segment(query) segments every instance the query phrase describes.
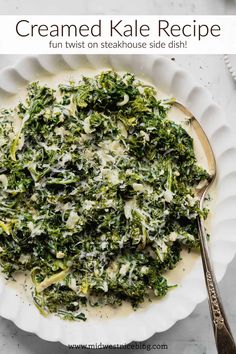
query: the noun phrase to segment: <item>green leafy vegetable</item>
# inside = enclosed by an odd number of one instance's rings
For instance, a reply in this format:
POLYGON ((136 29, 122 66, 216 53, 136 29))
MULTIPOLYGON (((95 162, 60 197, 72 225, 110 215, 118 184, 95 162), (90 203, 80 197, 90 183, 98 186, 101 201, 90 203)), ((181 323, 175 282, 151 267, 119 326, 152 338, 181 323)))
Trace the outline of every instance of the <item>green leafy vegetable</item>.
POLYGON ((35 288, 33 296, 36 305, 42 314, 55 313, 66 319, 86 320, 80 309, 88 303, 92 306, 112 305, 117 306, 126 300, 136 307, 148 297, 164 296, 170 287, 164 275, 165 271, 174 268, 180 259, 180 253, 183 248, 198 248, 196 216, 200 215, 207 216, 207 211, 200 212, 198 201, 194 194, 197 184, 208 177, 207 172, 197 165, 191 138, 182 126, 168 119, 168 112, 173 101, 157 99, 155 89, 136 80, 132 74, 121 75, 108 70, 92 78, 85 77, 79 82, 60 85, 57 92, 36 82, 29 85, 27 99, 13 110, 5 109, 0 112, 0 263, 3 271, 9 278, 16 272, 30 271, 35 288))

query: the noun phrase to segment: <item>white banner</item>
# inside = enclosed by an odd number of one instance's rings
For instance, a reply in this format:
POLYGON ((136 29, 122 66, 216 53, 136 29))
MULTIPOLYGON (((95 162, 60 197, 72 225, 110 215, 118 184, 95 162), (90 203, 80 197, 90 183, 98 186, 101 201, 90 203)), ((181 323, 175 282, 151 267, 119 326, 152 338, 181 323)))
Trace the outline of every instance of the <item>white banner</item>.
POLYGON ((111 53, 118 54, 236 54, 236 16, 121 16, 100 15, 92 16, 0 16, 0 54, 94 54, 107 54, 111 53))

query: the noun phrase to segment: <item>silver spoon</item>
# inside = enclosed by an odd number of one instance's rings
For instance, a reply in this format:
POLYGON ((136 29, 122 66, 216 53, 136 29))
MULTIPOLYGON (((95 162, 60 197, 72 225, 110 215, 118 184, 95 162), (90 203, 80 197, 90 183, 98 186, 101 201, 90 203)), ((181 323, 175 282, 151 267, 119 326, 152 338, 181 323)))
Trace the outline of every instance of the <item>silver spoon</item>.
MULTIPOLYGON (((198 226, 202 261, 206 285, 208 294, 209 304, 215 340, 218 354, 236 354, 236 346, 223 306, 218 287, 211 261, 209 252, 203 218, 199 216, 197 220, 198 226)), ((209 141, 205 133, 200 124, 190 111, 179 102, 175 102, 173 105, 184 113, 188 118, 192 127, 196 133, 201 143, 208 162, 210 178, 204 186, 197 190, 197 194, 199 198, 199 205, 202 210, 205 197, 209 189, 215 180, 217 171, 215 157, 209 141)))

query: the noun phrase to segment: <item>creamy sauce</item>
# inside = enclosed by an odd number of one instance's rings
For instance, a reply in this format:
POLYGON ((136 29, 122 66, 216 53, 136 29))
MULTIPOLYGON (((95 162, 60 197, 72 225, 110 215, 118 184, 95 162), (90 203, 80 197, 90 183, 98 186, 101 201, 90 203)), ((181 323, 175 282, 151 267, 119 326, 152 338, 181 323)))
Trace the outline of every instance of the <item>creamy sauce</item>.
MULTIPOLYGON (((198 252, 191 251, 193 252, 182 251, 182 259, 174 269, 165 273, 170 285, 178 284, 180 286, 185 276, 190 273, 199 259, 200 255, 198 252)), ((69 80, 78 81, 83 76, 94 76, 100 71, 85 68, 78 70, 67 70, 55 75, 41 75, 36 76, 35 81, 39 80, 42 83, 56 89, 59 83, 68 83, 69 80)), ((181 111, 174 107, 171 110, 169 114, 169 118, 181 124, 185 129, 194 139, 194 148, 198 163, 205 168, 208 169, 207 161, 202 146, 192 128, 186 124, 186 116, 181 111)), ((88 309, 83 310, 88 318, 100 318, 104 319, 118 317, 123 317, 134 312, 130 304, 124 303, 121 307, 115 308, 108 306, 101 308, 94 308, 88 307, 88 309)), ((29 276, 21 275, 16 276, 16 282, 11 281, 7 281, 7 285, 13 287, 22 300, 32 303, 32 298, 31 294, 32 290, 32 284, 29 276)), ((7 107, 15 107, 20 101, 24 101, 26 97, 26 88, 19 88, 19 89, 16 95, 6 97, 5 95, 3 100, 0 93, 0 108, 7 107)), ((214 201, 216 198, 216 184, 215 182, 210 191, 211 201, 207 203, 210 210, 211 210, 205 224, 208 232, 210 233, 211 227, 212 213, 214 209, 214 201)), ((137 311, 144 311, 146 307, 151 305, 149 301, 145 301, 137 311)), ((164 93, 158 90, 158 98, 169 98, 164 93)), ((143 82, 153 85, 151 81, 146 81, 142 79, 143 82)), ((160 302, 162 299, 154 299, 153 302, 160 302)))

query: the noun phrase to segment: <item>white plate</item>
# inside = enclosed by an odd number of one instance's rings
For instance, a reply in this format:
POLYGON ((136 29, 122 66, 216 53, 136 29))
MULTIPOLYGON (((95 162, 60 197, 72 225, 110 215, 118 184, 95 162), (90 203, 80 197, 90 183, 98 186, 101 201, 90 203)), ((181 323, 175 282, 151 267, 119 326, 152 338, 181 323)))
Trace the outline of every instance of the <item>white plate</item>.
MULTIPOLYGON (((3 106, 19 99, 15 94, 30 81, 49 75, 53 76, 59 74, 66 69, 68 77, 73 76, 73 70, 89 67, 98 70, 111 67, 119 71, 127 70, 133 72, 139 77, 147 79, 169 95, 174 96, 191 110, 201 123, 209 138, 215 152, 218 166, 217 189, 217 194, 214 205, 214 215, 212 219, 210 248, 218 282, 223 277, 227 266, 235 254, 236 250, 236 238, 234 234, 236 227, 236 151, 230 131, 224 120, 221 109, 213 102, 209 93, 206 89, 195 82, 191 75, 165 57, 147 56, 79 56, 75 55, 63 56, 53 55, 51 56, 27 57, 18 63, 15 67, 6 69, 0 72, 0 102, 3 106)), ((30 305, 31 299, 24 295, 22 289, 7 283, 2 277, 0 281, 0 315, 11 320, 19 327, 24 330, 35 333, 43 339, 53 341, 59 341, 65 344, 90 344, 94 343, 113 344, 123 344, 135 340, 141 341, 146 339, 155 333, 167 330, 178 320, 184 318, 190 314, 198 303, 206 298, 206 291, 203 276, 200 256, 191 252, 190 256, 184 256, 186 270, 178 280, 179 286, 168 293, 166 297, 150 304, 135 312, 130 312, 125 315, 119 312, 108 318, 92 317, 86 323, 64 321, 54 316, 46 318, 40 315, 35 307, 30 305)), ((180 274, 181 263, 177 270, 172 272, 171 278, 175 280, 175 274, 180 274)))
POLYGON ((234 80, 236 80, 236 55, 231 55, 225 54, 224 57, 225 63, 228 69, 234 80))

